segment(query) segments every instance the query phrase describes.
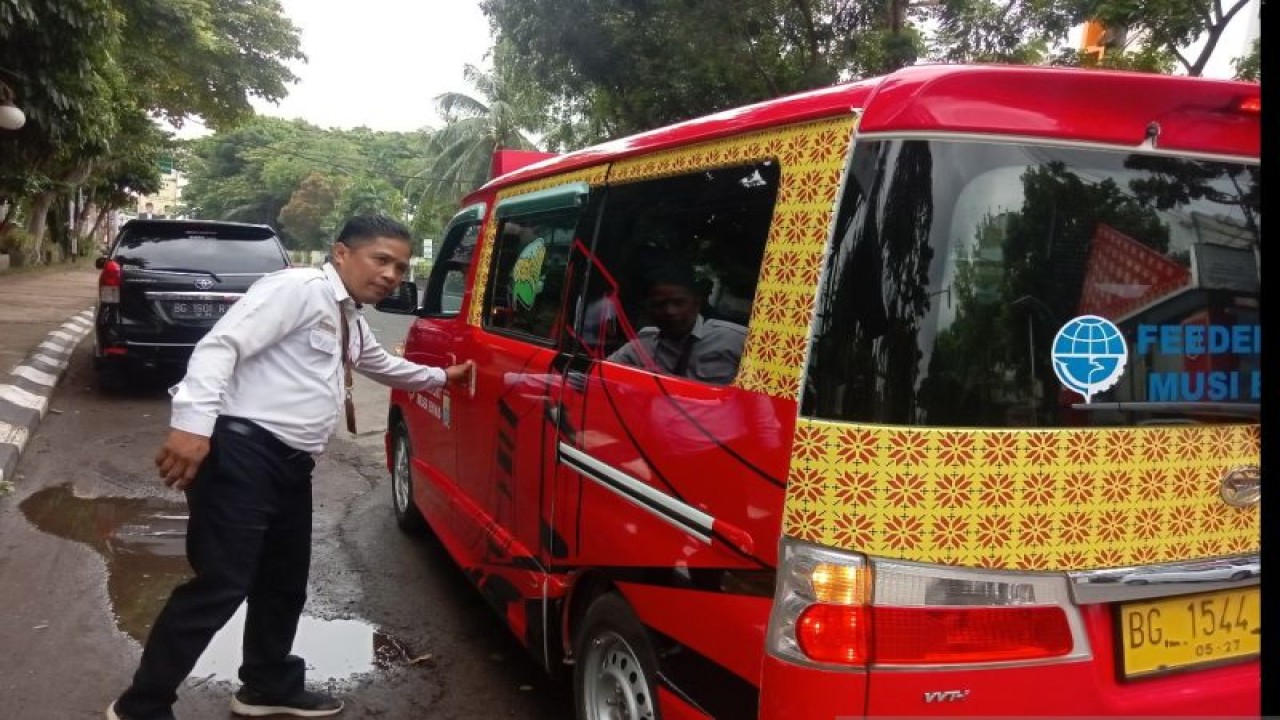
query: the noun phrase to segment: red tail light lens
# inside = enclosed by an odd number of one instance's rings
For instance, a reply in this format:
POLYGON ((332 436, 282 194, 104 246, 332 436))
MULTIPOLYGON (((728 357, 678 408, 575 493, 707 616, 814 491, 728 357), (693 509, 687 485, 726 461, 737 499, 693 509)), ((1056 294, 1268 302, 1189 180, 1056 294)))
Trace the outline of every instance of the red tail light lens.
POLYGON ((1033 607, 874 607, 875 629, 872 656, 877 664, 926 664, 992 662, 1056 657, 1066 655, 1073 650, 1072 632, 1066 616, 1060 607, 1037 606, 1033 607))
POLYGON ((867 660, 867 640, 870 615, 868 606, 815 604, 805 609, 798 618, 796 625, 796 637, 801 650, 813 661, 849 665, 864 664, 867 660))
POLYGON ((1255 96, 1248 96, 1240 99, 1237 103, 1236 110, 1243 113, 1256 114, 1261 114, 1261 95, 1255 96))
POLYGON ((120 287, 122 283, 122 269, 119 263, 109 259, 103 265, 99 280, 99 298, 101 303, 120 303, 120 287))

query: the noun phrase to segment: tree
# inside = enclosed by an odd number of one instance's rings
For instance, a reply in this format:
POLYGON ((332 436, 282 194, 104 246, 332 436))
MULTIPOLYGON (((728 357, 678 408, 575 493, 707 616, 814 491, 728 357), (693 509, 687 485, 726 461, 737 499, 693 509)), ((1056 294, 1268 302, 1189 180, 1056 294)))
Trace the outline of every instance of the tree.
MULTIPOLYGON (((542 120, 516 90, 517 85, 506 83, 514 65, 502 63, 496 73, 488 74, 468 63, 464 69, 464 77, 479 93, 479 98, 459 92, 443 93, 436 98, 437 106, 446 123, 445 127, 433 134, 427 149, 429 162, 420 173, 422 190, 413 204, 416 209, 415 215, 426 216, 422 209, 454 204, 461 196, 488 180, 491 158, 497 148, 534 149, 535 145, 525 134, 542 120)), ((406 195, 410 184, 406 184, 406 195)))
POLYGON ((343 192, 343 184, 336 178, 317 172, 312 172, 303 179, 279 214, 280 227, 295 240, 298 249, 321 249, 332 239, 334 227, 332 221, 339 199, 343 192))
POLYGON ((1236 79, 1261 82, 1261 50, 1260 39, 1255 39, 1252 43, 1250 52, 1246 55, 1236 59, 1233 64, 1236 72, 1236 79))
POLYGON ((1230 0, 1228 4, 1221 0, 1091 0, 1086 7, 1087 16, 1101 21, 1108 27, 1122 29, 1130 36, 1139 37, 1144 45, 1161 49, 1171 55, 1189 76, 1200 76, 1217 48, 1221 36, 1235 16, 1247 6, 1249 0, 1230 0), (1187 49, 1201 39, 1204 43, 1197 55, 1191 56, 1187 49))
POLYGON ((918 33, 910 20, 907 0, 879 4, 842 0, 701 0, 638 0, 623 3, 612 0, 482 0, 481 5, 494 27, 499 44, 508 43, 519 62, 513 66, 521 84, 533 85, 553 99, 553 116, 579 116, 582 125, 599 133, 588 141, 640 131, 741 104, 826 85, 842 79, 884 72, 913 63, 921 47, 918 33))
POLYGON ((149 117, 165 117, 178 122, 197 115, 215 126, 236 122, 250 113, 249 97, 279 98, 293 77, 284 63, 299 58, 297 30, 282 16, 278 0, 67 0, 54 3, 29 0, 0 0, 0 77, 13 88, 29 118, 21 132, 0 134, 0 198, 25 225, 28 244, 18 249, 17 263, 41 254, 47 222, 58 198, 80 198, 87 191, 107 202, 126 202, 125 192, 96 192, 114 185, 118 189, 140 189, 153 180, 141 167, 169 142, 164 134, 143 128, 149 117))

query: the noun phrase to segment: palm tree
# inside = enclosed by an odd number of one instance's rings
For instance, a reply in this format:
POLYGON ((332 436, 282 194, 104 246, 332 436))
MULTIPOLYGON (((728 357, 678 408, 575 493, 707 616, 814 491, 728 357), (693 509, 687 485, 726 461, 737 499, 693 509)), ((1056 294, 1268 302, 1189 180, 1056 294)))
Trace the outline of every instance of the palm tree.
POLYGON ((447 125, 432 135, 428 151, 433 159, 421 174, 425 180, 423 191, 414 204, 422 212, 445 205, 451 207, 460 197, 487 181, 493 152, 500 148, 535 150, 537 145, 525 134, 535 130, 543 120, 527 93, 522 93, 512 84, 507 82, 503 72, 487 73, 468 63, 464 68, 464 77, 477 91, 482 100, 464 93, 448 92, 435 97, 436 106, 447 125))

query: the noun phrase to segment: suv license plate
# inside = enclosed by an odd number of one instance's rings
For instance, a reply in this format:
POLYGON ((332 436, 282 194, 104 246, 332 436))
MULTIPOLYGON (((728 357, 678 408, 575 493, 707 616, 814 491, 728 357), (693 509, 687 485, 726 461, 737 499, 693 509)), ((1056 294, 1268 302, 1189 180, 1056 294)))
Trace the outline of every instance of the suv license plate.
POLYGON ((217 319, 226 313, 231 304, 224 302, 170 302, 169 307, 169 314, 175 320, 194 320, 217 319))
POLYGON ((1169 672, 1199 665, 1257 656, 1261 647, 1260 594, 1257 586, 1235 590, 1228 590, 1121 604, 1119 608, 1119 630, 1123 672, 1126 679, 1169 672))

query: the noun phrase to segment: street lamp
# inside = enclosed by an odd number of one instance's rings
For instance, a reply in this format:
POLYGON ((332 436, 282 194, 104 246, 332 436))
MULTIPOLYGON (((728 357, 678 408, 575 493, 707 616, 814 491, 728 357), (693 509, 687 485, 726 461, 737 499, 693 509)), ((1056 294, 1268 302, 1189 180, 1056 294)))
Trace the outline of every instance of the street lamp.
POLYGON ((13 103, 15 99, 12 89, 2 81, 0 81, 0 129, 11 130, 19 130, 25 123, 25 113, 13 103))

